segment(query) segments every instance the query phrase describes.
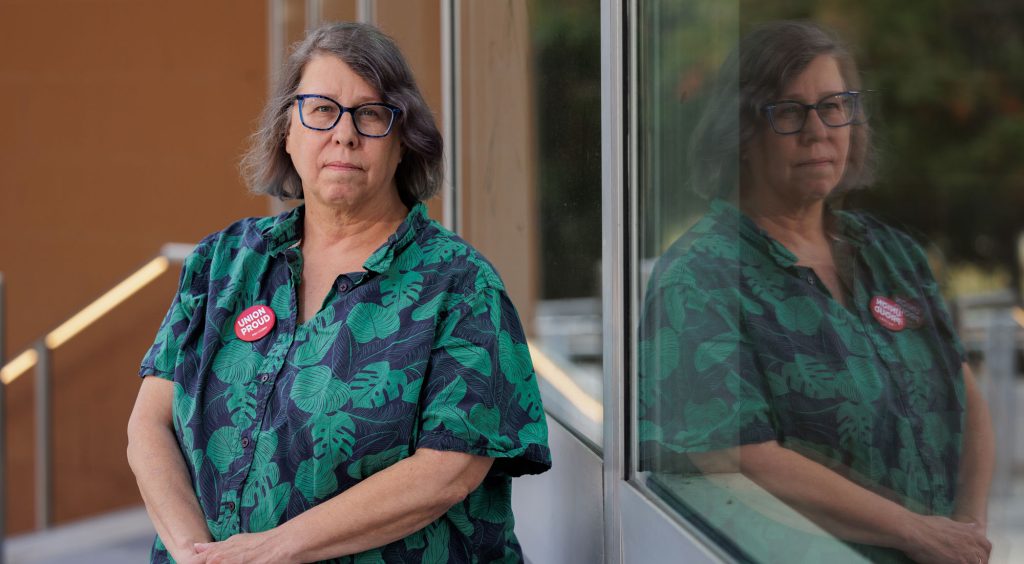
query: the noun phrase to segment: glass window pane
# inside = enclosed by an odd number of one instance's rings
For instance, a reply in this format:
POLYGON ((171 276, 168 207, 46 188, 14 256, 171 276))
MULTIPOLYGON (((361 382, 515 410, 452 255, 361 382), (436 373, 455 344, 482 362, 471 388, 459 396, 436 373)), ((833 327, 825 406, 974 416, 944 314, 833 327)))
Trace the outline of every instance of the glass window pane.
POLYGON ((461 201, 460 228, 469 241, 496 263, 523 318, 544 401, 549 413, 597 449, 602 442, 602 329, 600 279, 601 238, 600 73, 600 0, 574 0, 562 2, 533 1, 508 4, 507 9, 495 10, 490 4, 470 2, 460 4, 462 77, 461 201))
POLYGON ((1024 504, 1015 487, 1017 397, 1020 390, 1022 182, 1019 154, 1023 130, 1024 8, 1006 3, 956 1, 937 6, 808 1, 638 2, 638 187, 636 197, 636 479, 725 547, 758 561, 938 560, 928 543, 897 540, 892 532, 906 527, 935 544, 960 539, 950 551, 972 562, 987 556, 988 539, 997 539, 992 561, 1013 561, 1013 544, 997 541, 1021 534, 1012 517, 1024 504), (844 99, 842 116, 823 99, 844 99))

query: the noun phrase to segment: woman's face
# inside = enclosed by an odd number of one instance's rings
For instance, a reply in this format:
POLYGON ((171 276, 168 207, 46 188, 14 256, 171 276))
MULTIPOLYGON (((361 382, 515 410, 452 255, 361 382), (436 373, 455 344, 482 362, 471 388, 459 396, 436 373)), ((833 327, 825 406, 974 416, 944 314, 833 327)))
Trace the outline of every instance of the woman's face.
MULTIPOLYGON (((360 135, 355 129, 350 112, 346 112, 334 128, 328 131, 319 131, 306 128, 300 121, 298 103, 293 103, 285 148, 302 182, 306 203, 351 211, 366 206, 387 205, 396 199, 397 191, 394 175, 401 156, 401 143, 396 127, 384 138, 371 138, 360 135)), ((382 102, 381 95, 340 59, 334 56, 321 54, 313 57, 306 66, 297 89, 297 94, 316 94, 326 96, 346 107, 352 107, 371 102, 382 102)))
MULTIPOLYGON (((820 201, 827 197, 838 184, 845 171, 850 143, 850 126, 834 128, 826 126, 820 119, 816 111, 809 111, 803 130, 795 134, 783 135, 775 133, 766 119, 761 122, 757 134, 742 153, 743 178, 742 185, 748 196, 760 199, 769 198, 785 205, 800 206, 820 201)), ((846 87, 835 59, 831 56, 821 55, 812 60, 805 70, 786 85, 780 99, 800 101, 806 104, 813 104, 829 95, 845 91, 846 87)))

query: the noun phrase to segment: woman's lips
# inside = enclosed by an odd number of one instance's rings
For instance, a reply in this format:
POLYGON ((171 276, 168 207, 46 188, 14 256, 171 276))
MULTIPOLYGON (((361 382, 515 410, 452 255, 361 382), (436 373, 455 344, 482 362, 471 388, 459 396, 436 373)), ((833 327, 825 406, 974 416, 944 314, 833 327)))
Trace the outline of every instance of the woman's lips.
POLYGON ((797 163, 797 166, 817 166, 830 165, 833 163, 832 159, 813 159, 804 161, 797 163))
POLYGON ((329 162, 324 165, 324 167, 332 170, 345 171, 362 171, 362 168, 352 163, 336 161, 334 162, 329 162))

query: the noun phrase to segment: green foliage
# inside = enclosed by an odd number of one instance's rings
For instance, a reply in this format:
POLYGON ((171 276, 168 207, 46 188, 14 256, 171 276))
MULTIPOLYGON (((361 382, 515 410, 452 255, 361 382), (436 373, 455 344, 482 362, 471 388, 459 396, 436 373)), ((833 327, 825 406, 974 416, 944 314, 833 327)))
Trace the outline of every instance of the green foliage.
POLYGON ((226 426, 218 429, 212 433, 208 442, 206 449, 206 458, 212 462, 219 472, 224 473, 233 461, 241 456, 243 452, 240 442, 241 437, 238 428, 231 426, 226 426))
POLYGON ((290 391, 290 397, 300 409, 314 415, 338 410, 349 399, 350 391, 348 384, 333 377, 329 368, 325 366, 313 366, 299 371, 290 391))
POLYGON ((367 302, 362 302, 353 307, 350 311, 346 322, 355 340, 360 343, 366 343, 375 339, 387 337, 398 331, 400 324, 399 317, 393 309, 384 307, 380 305, 367 302))
MULTIPOLYGON (((296 366, 311 366, 320 363, 323 359, 327 352, 336 341, 338 332, 341 326, 341 322, 337 322, 320 329, 313 328, 310 331, 308 340, 300 345, 294 354, 293 361, 296 366)), ((329 308, 332 312, 334 308, 329 308)))
POLYGON ((477 371, 485 376, 490 376, 492 372, 492 361, 489 351, 466 340, 454 337, 452 337, 444 341, 445 351, 463 366, 477 371))
POLYGON ((800 296, 787 299, 780 303, 776 309, 776 315, 779 322, 783 327, 791 331, 798 331, 806 335, 813 335, 817 333, 824 315, 813 298, 806 296, 800 296))
POLYGON ((314 454, 318 459, 322 459, 333 467, 339 461, 349 459, 352 454, 355 441, 355 424, 352 418, 346 413, 340 411, 331 415, 320 415, 312 418, 311 435, 314 441, 314 454))
POLYGON ((351 384, 353 406, 359 408, 368 408, 379 407, 402 396, 402 391, 407 379, 405 373, 400 370, 391 370, 390 365, 387 361, 381 361, 366 366, 360 369, 353 378, 351 384))
POLYGON ((309 458, 300 462, 295 475, 295 486, 307 501, 311 502, 332 494, 337 491, 337 479, 333 471, 333 466, 319 459, 309 458))
POLYGON ((263 360, 262 356, 254 350, 251 343, 239 340, 233 340, 224 345, 218 353, 213 362, 212 369, 217 378, 227 384, 243 384, 251 381, 263 360))
POLYGON ((695 359, 695 368, 699 371, 703 372, 726 360, 734 353, 738 346, 739 338, 737 334, 730 332, 725 332, 714 337, 700 344, 697 348, 695 359))
POLYGON ((405 309, 415 303, 418 299, 423 287, 423 277, 419 272, 411 271, 404 274, 392 275, 387 276, 381 283, 382 302, 385 307, 397 303, 399 310, 405 309))
POLYGON ((422 564, 443 564, 449 562, 449 553, 450 533, 447 524, 442 520, 436 520, 426 527, 426 546, 421 559, 422 564))

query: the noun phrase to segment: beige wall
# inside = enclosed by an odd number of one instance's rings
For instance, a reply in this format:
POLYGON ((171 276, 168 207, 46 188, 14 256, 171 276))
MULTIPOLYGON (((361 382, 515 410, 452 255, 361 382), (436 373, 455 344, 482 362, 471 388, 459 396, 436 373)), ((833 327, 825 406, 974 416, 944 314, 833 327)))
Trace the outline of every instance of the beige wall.
MULTIPOLYGON (((266 94, 266 3, 247 0, 198 1, 114 0, 83 2, 72 0, 5 0, 0 5, 0 267, 8 282, 8 358, 132 272, 168 241, 194 242, 236 218, 266 213, 266 200, 247 195, 236 173, 236 163, 266 94)), ((134 374, 169 302, 177 276, 171 272, 108 319, 55 352, 54 444, 57 468, 55 517, 60 521, 139 502, 132 476, 124 461, 125 425, 139 381, 134 374)), ((32 525, 32 372, 10 385, 6 405, 8 435, 8 532, 24 531, 32 525)))
POLYGON ((527 6, 521 1, 465 2, 461 4, 461 151, 461 233, 496 265, 521 316, 529 335, 539 286, 535 151, 536 143, 532 117, 532 81, 527 6))
MULTIPOLYGON (((441 41, 440 0, 419 0, 412 2, 405 0, 376 0, 375 15, 375 23, 386 33, 393 37, 406 58, 417 80, 417 84, 427 103, 433 112, 437 126, 441 129, 443 121, 441 66, 441 41)), ((442 206, 442 198, 439 196, 427 201, 428 211, 431 217, 440 221, 443 215, 442 206)))

